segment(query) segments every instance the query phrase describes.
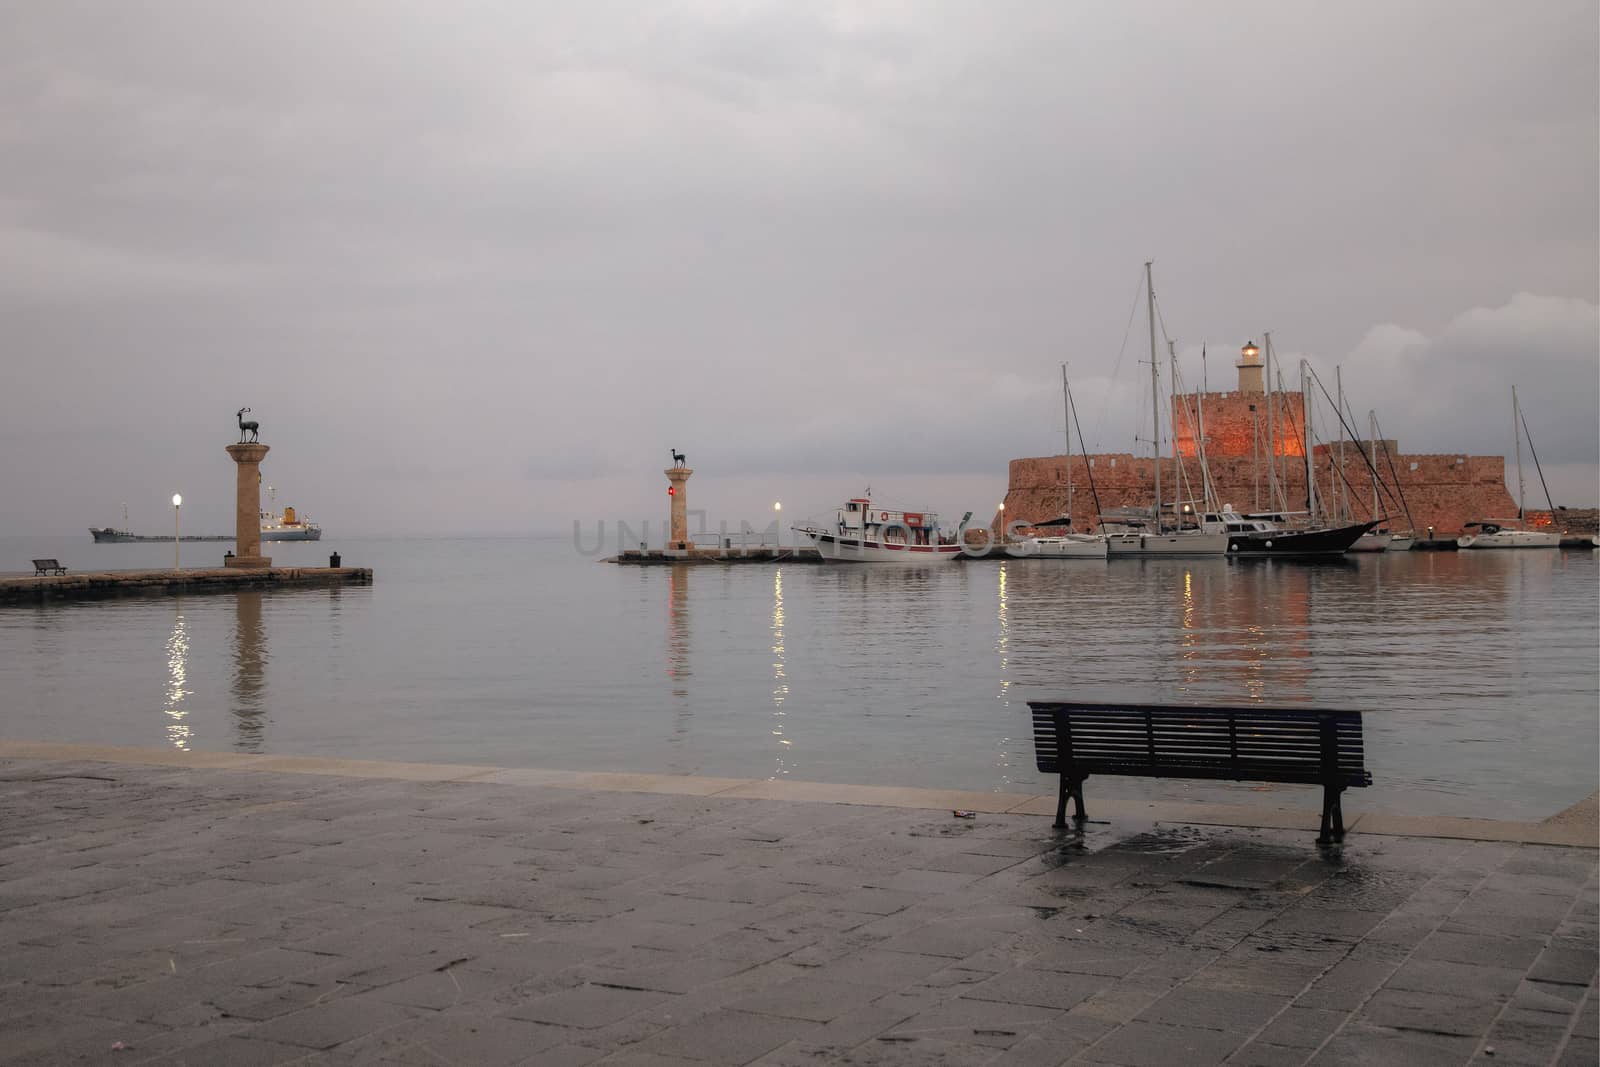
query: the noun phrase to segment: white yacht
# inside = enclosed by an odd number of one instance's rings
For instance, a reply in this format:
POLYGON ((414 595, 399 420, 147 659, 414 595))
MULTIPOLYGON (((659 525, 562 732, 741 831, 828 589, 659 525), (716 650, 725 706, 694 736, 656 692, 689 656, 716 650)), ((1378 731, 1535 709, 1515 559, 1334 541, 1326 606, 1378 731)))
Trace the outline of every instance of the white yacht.
POLYGON ((1067 534, 1059 536, 1034 537, 1005 544, 1005 554, 1012 558, 1067 559, 1107 559, 1109 549, 1108 539, 1104 536, 1081 534, 1067 534))
POLYGON ((1475 528, 1478 532, 1465 534, 1456 540, 1460 549, 1489 549, 1560 548, 1560 536, 1559 532, 1527 530, 1524 523, 1526 513, 1524 502, 1525 493, 1521 455, 1521 444, 1524 428, 1517 399, 1515 385, 1512 389, 1513 423, 1516 463, 1518 479, 1518 520, 1491 520, 1465 523, 1465 528, 1475 528))
POLYGON ((1491 521, 1471 522, 1463 525, 1477 530, 1457 538, 1458 548, 1465 549, 1558 548, 1561 536, 1554 532, 1509 528, 1512 520, 1506 520, 1506 525, 1491 521))

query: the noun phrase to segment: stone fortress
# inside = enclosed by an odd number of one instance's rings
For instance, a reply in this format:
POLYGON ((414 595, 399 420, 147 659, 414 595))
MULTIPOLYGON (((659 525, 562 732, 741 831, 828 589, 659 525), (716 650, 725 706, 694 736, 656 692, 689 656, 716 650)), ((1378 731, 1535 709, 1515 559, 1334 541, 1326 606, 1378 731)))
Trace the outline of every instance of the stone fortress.
MULTIPOLYGON (((1238 387, 1236 391, 1181 394, 1172 398, 1171 411, 1182 479, 1178 480, 1170 453, 1162 458, 1163 501, 1194 501, 1200 507, 1202 481, 1195 430, 1203 414, 1205 456, 1217 499, 1241 512, 1275 510, 1269 494, 1269 464, 1274 463, 1289 511, 1304 511, 1306 504, 1304 410, 1301 392, 1275 392, 1270 399, 1276 429, 1268 443, 1268 401, 1259 349, 1247 344, 1238 363, 1238 387)), ((1399 531, 1414 527, 1417 535, 1456 536, 1470 520, 1515 518, 1517 506, 1506 484, 1505 457, 1458 454, 1403 454, 1396 439, 1379 443, 1376 462, 1381 483, 1378 512, 1373 514, 1372 476, 1362 453, 1372 450, 1367 440, 1344 441, 1342 494, 1353 522, 1381 518, 1385 528, 1399 531), (1410 520, 1400 502, 1403 494, 1410 520)), ((1095 502, 1090 490, 1091 475, 1102 513, 1121 508, 1150 508, 1153 497, 1153 459, 1122 453, 1071 456, 1072 528, 1083 531, 1095 522, 1095 502)), ((1055 456, 1012 459, 1003 513, 1005 522, 1043 523, 1067 514, 1067 457, 1055 456)), ((1332 500, 1339 447, 1318 442, 1312 449, 1320 510, 1332 500)), ((1551 515, 1528 508, 1531 525, 1551 525, 1551 515)))

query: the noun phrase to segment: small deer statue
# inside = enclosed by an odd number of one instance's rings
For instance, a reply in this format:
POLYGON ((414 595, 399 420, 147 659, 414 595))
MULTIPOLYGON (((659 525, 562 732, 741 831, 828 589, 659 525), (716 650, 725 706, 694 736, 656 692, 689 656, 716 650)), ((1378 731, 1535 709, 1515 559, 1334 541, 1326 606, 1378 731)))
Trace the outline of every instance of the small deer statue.
POLYGON ((684 454, 673 449, 670 449, 673 460, 674 466, 678 467, 682 467, 686 465, 686 458, 684 454))
POLYGON ((241 435, 239 443, 245 443, 247 432, 251 441, 258 441, 259 424, 256 420, 247 421, 242 418, 243 414, 250 412, 251 408, 245 407, 238 410, 237 415, 241 435))

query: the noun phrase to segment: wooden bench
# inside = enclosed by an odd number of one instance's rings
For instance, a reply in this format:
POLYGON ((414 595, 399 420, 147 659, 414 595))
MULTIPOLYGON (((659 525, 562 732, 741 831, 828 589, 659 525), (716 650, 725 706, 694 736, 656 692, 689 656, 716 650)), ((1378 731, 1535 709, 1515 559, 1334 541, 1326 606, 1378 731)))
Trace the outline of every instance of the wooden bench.
POLYGON ((1061 775, 1055 826, 1064 828, 1067 797, 1074 798, 1076 822, 1086 820, 1081 784, 1090 774, 1316 784, 1324 787, 1319 845, 1342 840, 1345 834, 1339 795, 1347 788, 1371 786, 1373 778, 1364 765, 1361 712, 1315 708, 1221 707, 1031 700, 1038 771, 1061 775))
POLYGON ((67 569, 60 564, 58 559, 33 559, 32 562, 35 567, 35 576, 51 574, 64 575, 67 569))

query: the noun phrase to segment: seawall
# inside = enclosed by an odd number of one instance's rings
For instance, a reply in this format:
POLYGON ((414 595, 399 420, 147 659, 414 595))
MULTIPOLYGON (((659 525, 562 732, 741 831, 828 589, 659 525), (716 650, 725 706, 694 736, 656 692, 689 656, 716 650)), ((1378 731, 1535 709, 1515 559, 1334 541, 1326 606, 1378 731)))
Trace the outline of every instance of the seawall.
POLYGON ((329 568, 308 567, 251 569, 226 568, 69 573, 59 576, 0 578, 0 605, 6 605, 127 596, 164 596, 224 592, 372 584, 373 569, 351 567, 329 568))

